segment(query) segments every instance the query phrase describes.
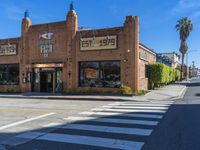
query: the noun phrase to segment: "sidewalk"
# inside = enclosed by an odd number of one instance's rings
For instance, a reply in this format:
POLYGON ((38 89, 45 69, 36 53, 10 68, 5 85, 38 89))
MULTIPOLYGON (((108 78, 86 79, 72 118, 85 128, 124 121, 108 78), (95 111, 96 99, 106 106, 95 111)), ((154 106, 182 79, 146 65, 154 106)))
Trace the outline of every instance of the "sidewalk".
POLYGON ((150 92, 143 96, 112 96, 94 95, 64 95, 60 94, 44 93, 34 93, 16 94, 0 94, 0 98, 16 98, 35 99, 43 99, 62 100, 87 100, 110 101, 144 101, 161 100, 165 100, 178 99, 184 96, 185 93, 187 88, 183 85, 169 85, 162 88, 154 89, 156 90, 151 90, 150 92))

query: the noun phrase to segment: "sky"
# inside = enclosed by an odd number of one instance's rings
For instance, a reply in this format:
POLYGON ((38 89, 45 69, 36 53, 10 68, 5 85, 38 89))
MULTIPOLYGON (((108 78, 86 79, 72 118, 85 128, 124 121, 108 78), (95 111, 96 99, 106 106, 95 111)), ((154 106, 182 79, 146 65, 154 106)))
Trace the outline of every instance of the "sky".
MULTIPOLYGON (((192 21, 194 28, 188 39, 188 62, 190 66, 194 60, 196 66, 200 68, 200 0, 73 0, 75 9, 77 13, 80 27, 99 28, 103 28, 119 26, 123 26, 126 16, 139 16, 140 24, 140 42, 159 53, 166 52, 175 52, 179 53, 180 42, 179 35, 175 28, 177 21, 178 20, 183 17, 188 17, 192 21)), ((40 24, 65 20, 71 0, 5 0, 1 0, 0 7, 0 39, 20 36, 21 30, 21 23, 23 16, 25 10, 29 10, 31 21, 32 19, 33 24, 40 24)))

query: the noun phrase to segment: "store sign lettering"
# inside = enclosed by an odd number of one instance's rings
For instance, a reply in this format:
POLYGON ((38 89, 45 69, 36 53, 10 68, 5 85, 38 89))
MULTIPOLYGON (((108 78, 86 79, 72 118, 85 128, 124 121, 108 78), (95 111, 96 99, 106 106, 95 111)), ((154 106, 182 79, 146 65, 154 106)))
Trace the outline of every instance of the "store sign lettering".
POLYGON ((117 36, 115 35, 113 36, 109 36, 99 37, 85 38, 81 38, 80 43, 80 49, 81 51, 94 50, 100 50, 115 49, 117 48, 117 36))
POLYGON ((43 33, 45 34, 40 34, 39 37, 40 53, 44 55, 44 57, 48 57, 50 52, 51 54, 53 51, 53 45, 55 42, 53 38, 54 38, 54 34, 52 33, 43 33))
POLYGON ((17 44, 9 44, 7 45, 0 45, 0 56, 9 55, 16 55, 17 53, 17 44))

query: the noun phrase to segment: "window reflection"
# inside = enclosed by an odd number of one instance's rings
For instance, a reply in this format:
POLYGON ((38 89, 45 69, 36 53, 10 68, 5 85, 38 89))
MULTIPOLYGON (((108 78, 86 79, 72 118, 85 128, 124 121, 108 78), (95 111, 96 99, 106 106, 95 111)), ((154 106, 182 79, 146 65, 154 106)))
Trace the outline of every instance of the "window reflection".
POLYGON ((3 85, 18 85, 19 83, 19 65, 17 64, 11 64, 7 65, 0 65, 0 84, 3 85))
POLYGON ((102 62, 80 62, 79 66, 80 70, 80 76, 79 78, 80 86, 84 87, 88 86, 93 87, 106 87, 119 88, 121 84, 120 79, 120 62, 118 61, 106 61, 102 62))

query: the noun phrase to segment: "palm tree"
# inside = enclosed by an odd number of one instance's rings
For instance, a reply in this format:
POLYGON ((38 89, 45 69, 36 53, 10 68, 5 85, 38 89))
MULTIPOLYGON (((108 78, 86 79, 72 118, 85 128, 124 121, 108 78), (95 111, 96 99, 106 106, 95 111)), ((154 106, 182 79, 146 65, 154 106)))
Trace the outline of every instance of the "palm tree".
POLYGON ((184 59, 185 55, 188 49, 187 42, 186 43, 188 36, 189 38, 190 33, 193 29, 193 24, 191 23, 191 19, 190 21, 187 17, 184 17, 177 21, 177 23, 175 27, 178 32, 179 30, 179 34, 181 42, 179 51, 180 51, 182 55, 182 59, 181 72, 182 72, 181 75, 181 79, 183 79, 183 75, 184 59))

